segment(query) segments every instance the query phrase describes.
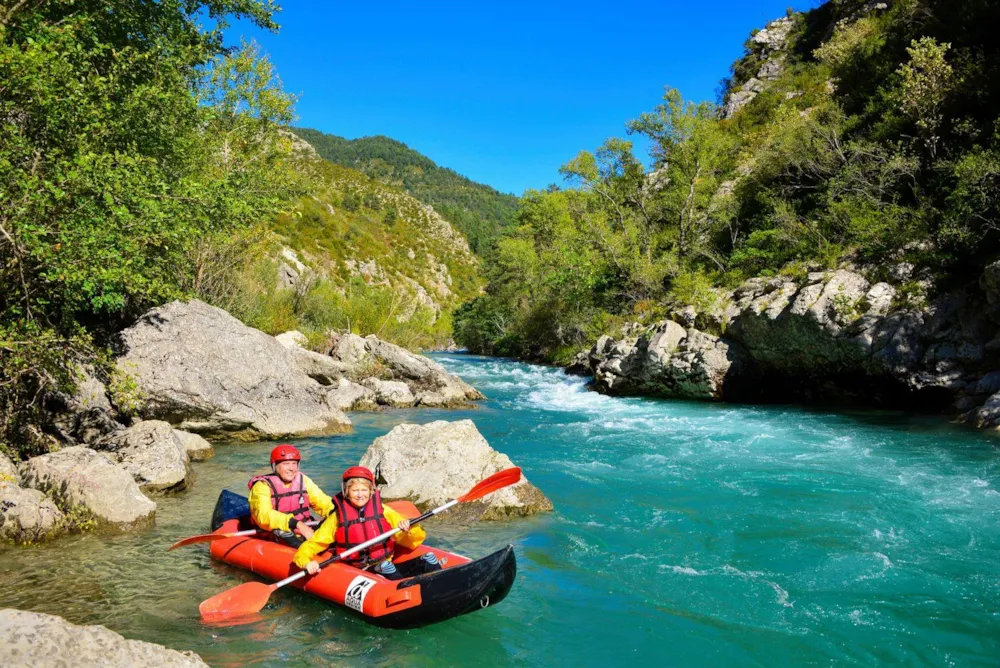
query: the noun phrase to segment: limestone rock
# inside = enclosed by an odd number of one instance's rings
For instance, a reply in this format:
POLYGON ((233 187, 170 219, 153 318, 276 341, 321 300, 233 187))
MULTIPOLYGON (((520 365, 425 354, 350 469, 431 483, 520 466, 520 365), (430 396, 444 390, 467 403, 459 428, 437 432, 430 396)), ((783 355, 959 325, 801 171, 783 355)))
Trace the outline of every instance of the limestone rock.
POLYGON ((24 489, 11 482, 0 480, 0 541, 4 541, 22 544, 34 543, 62 533, 64 529, 63 514, 52 501, 41 492, 33 489, 24 489))
POLYGON ((378 404, 393 407, 407 407, 412 406, 417 402, 407 384, 399 381, 384 381, 373 378, 369 378, 363 381, 363 385, 367 388, 373 391, 378 404))
POLYGON ((122 468, 133 476, 143 493, 179 491, 186 487, 189 459, 185 448, 169 424, 162 421, 150 420, 140 422, 126 429, 111 435, 98 442, 97 449, 111 452, 122 468))
POLYGON ((484 399, 481 393, 458 377, 449 373, 438 363, 427 357, 415 354, 399 346, 383 341, 372 335, 363 338, 353 334, 343 334, 334 342, 331 353, 332 358, 347 366, 346 375, 375 391, 378 403, 391 406, 416 405, 440 407, 453 407, 466 405, 471 401, 484 399), (406 384, 408 390, 404 392, 396 385, 384 386, 380 396, 375 381, 406 384))
POLYGON ((96 451, 82 446, 74 446, 33 458, 21 464, 19 469, 24 487, 36 489, 48 494, 64 512, 80 513, 94 521, 97 528, 113 531, 127 531, 152 525, 156 504, 144 496, 130 474, 96 451))
POLYGON ((20 478, 17 468, 11 460, 0 450, 0 482, 12 482, 18 485, 20 478))
POLYGON ((128 639, 102 626, 78 626, 56 616, 7 608, 0 611, 0 666, 31 666, 37 668, 60 668, 66 666, 100 666, 108 668, 133 668, 141 666, 171 668, 208 667, 197 655, 189 651, 182 652, 166 648, 158 644, 128 639))
POLYGON ((341 378, 336 385, 332 386, 328 392, 328 403, 342 411, 378 410, 378 405, 375 392, 369 388, 353 382, 345 378, 341 378))
MULTIPOLYGON (((385 499, 409 499, 424 511, 463 494, 489 475, 514 466, 507 456, 492 449, 470 419, 455 422, 437 421, 425 425, 401 424, 385 435, 375 440, 361 459, 361 464, 374 471, 378 485, 385 499)), ((447 514, 467 519, 498 520, 552 510, 552 505, 543 493, 523 478, 519 483, 496 492, 479 501, 461 504, 447 514)))
POLYGON ((344 363, 334 359, 330 356, 299 348, 292 348, 291 352, 298 367, 311 378, 325 386, 329 386, 335 384, 349 372, 350 368, 344 363))
POLYGON ((350 429, 350 421, 344 414, 327 403, 325 389, 300 369, 293 352, 263 332, 247 327, 221 309, 194 300, 187 303, 176 301, 149 311, 132 327, 121 333, 120 337, 125 353, 118 361, 119 368, 134 377, 145 399, 142 417, 163 420, 183 430, 210 435, 252 439, 312 435, 342 432, 350 429))
POLYGON ((214 449, 208 441, 199 435, 180 430, 174 429, 173 434, 181 444, 190 461, 204 461, 210 459, 214 456, 214 449))
POLYGON ((740 346, 692 328, 686 329, 674 321, 666 320, 655 329, 635 338, 627 338, 612 346, 599 341, 607 352, 602 355, 596 348, 590 354, 594 364, 594 383, 597 389, 612 394, 633 394, 696 399, 721 399, 737 385, 737 379, 730 384, 723 383, 727 378, 738 377, 750 363, 740 346))
POLYGON ((275 339, 280 343, 287 348, 305 348, 307 341, 306 335, 296 330, 291 330, 275 336, 275 339))

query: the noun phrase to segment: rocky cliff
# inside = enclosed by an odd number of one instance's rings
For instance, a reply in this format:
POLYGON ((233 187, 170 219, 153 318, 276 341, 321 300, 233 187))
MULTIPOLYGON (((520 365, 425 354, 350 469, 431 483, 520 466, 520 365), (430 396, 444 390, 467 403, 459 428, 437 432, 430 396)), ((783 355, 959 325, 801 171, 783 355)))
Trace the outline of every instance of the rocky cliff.
POLYGON ((618 339, 604 335, 591 350, 579 354, 569 370, 594 376, 594 388, 606 393, 743 401, 830 401, 949 412, 981 427, 1000 426, 1000 295, 996 278, 1000 273, 1000 264, 989 265, 980 285, 944 294, 920 308, 898 308, 897 289, 885 282, 872 283, 859 272, 845 269, 812 273, 801 279, 785 277, 751 279, 725 296, 720 313, 698 313, 689 308, 670 319, 650 325, 626 327, 618 339), (707 333, 696 327, 721 327, 720 335, 707 333))

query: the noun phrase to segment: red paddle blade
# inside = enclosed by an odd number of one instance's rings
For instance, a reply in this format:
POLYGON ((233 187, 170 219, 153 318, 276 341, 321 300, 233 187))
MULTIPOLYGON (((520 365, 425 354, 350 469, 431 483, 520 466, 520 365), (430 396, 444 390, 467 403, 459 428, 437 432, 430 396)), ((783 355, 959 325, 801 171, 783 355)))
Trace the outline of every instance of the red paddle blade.
POLYGON ((213 622, 228 618, 250 615, 260 611, 266 604, 271 593, 275 590, 275 586, 256 582, 249 582, 220 593, 202 602, 199 607, 200 616, 203 620, 213 622))
POLYGON ((191 537, 181 540, 173 544, 168 550, 169 551, 180 547, 214 541, 231 537, 231 534, 206 534, 191 537))
POLYGON ((479 499, 493 492, 518 482, 521 478, 521 468, 514 467, 497 472, 479 483, 468 492, 457 499, 460 502, 466 502, 479 499))

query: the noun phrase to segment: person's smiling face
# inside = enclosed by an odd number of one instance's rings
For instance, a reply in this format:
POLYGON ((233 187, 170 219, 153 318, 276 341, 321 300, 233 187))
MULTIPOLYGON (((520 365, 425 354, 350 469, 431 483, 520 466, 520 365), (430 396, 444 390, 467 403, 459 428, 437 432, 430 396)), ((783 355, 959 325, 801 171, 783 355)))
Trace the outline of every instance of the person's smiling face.
POLYGON ((372 495, 368 481, 361 479, 350 479, 347 484, 347 498, 355 507, 360 508, 366 505, 372 495))
POLYGON ((287 460, 276 463, 275 467, 275 471, 279 477, 286 485, 291 483, 294 479, 299 469, 299 462, 292 460, 287 460))

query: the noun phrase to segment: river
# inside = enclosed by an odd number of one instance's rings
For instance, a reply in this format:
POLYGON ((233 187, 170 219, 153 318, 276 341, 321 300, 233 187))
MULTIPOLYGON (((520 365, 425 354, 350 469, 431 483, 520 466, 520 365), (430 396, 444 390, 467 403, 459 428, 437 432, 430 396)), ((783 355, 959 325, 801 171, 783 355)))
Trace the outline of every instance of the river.
POLYGON ((211 627, 199 623, 198 602, 250 578, 245 573, 210 560, 204 546, 166 552, 175 539, 204 532, 220 488, 244 492, 247 479, 261 468, 273 443, 218 445, 215 459, 195 465, 195 484, 181 495, 159 499, 155 529, 118 537, 75 536, 30 549, 8 548, 0 552, 0 605, 61 615, 74 623, 102 624, 128 637, 195 651, 213 666, 302 664, 335 666, 554 665, 873 665, 998 666, 1000 659, 1000 455, 995 438, 933 418, 876 412, 831 413, 786 406, 764 407, 614 398, 587 391, 583 381, 553 369, 488 358, 441 354, 434 357, 490 397, 470 411, 404 410, 353 414, 354 434, 296 442, 304 452, 304 470, 328 491, 337 489, 341 470, 357 461, 373 439, 401 423, 471 418, 493 447, 508 454, 555 503, 554 514, 502 524, 485 523, 463 528, 429 520, 430 542, 475 557, 512 542, 520 571, 510 596, 496 607, 420 630, 380 630, 295 590, 275 593, 260 620, 245 626, 211 627))

